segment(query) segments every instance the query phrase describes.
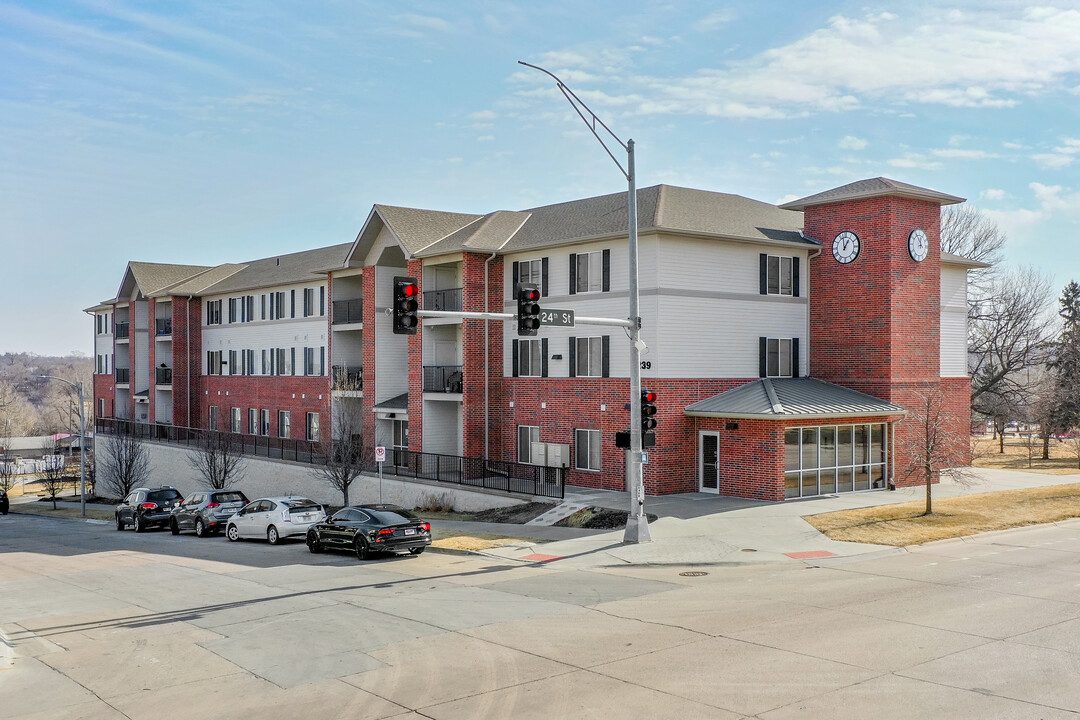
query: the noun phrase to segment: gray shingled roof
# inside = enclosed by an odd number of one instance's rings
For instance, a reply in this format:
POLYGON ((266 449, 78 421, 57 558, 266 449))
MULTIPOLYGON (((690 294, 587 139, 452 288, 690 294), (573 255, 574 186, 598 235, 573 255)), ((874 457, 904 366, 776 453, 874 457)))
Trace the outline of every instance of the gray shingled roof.
POLYGON ((712 417, 780 419, 787 417, 796 417, 806 419, 832 417, 864 417, 907 413, 903 408, 880 399, 854 390, 813 378, 767 379, 762 378, 685 407, 684 413, 689 416, 712 417))
POLYGON ((344 243, 326 247, 254 260, 239 264, 242 268, 231 273, 219 281, 202 289, 201 294, 208 295, 243 291, 279 285, 316 281, 319 272, 329 267, 341 267, 353 243, 344 243))
POLYGON ((858 181, 780 205, 781 209, 801 211, 812 206, 843 201, 893 195, 931 201, 943 205, 961 203, 966 199, 882 177, 858 181))
POLYGON ((201 295, 205 289, 221 281, 245 267, 241 264, 228 263, 214 267, 182 282, 164 288, 153 294, 154 297, 169 296, 190 296, 201 295))
POLYGON ((135 281, 138 285, 144 296, 150 296, 164 288, 182 281, 210 269, 209 266, 183 265, 132 261, 127 265, 135 281))
POLYGON ((484 216, 480 215, 446 212, 375 204, 375 210, 410 254, 416 254, 484 216))
POLYGON ((405 393, 391 398, 375 405, 373 409, 383 411, 387 410, 407 412, 408 406, 408 393, 405 393))

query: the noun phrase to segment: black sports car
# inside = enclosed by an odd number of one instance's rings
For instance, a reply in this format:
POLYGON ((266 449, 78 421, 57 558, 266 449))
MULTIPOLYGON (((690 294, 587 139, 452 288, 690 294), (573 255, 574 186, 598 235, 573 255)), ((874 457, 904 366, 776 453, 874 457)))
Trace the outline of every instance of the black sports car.
POLYGON ((431 525, 409 510, 390 504, 351 505, 343 508, 325 522, 316 525, 309 530, 306 537, 308 548, 313 554, 328 549, 341 549, 354 551, 362 561, 376 553, 406 551, 418 556, 431 542, 431 525))

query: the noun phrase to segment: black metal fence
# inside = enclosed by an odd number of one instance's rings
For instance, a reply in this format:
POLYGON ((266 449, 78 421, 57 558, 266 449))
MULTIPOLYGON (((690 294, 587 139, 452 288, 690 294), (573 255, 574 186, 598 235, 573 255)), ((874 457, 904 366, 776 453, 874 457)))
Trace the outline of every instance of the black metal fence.
POLYGON ((461 311, 463 306, 463 288, 454 288, 452 289, 425 291, 423 294, 423 310, 449 311, 461 311))
POLYGON ((114 323, 114 334, 116 338, 129 338, 129 330, 130 326, 128 321, 123 322, 118 322, 114 323))
POLYGON ((115 368, 115 381, 118 383, 129 383, 130 368, 115 368))
POLYGON ((354 366, 336 365, 332 367, 332 390, 363 390, 363 370, 362 366, 354 366))
POLYGON ((155 368, 155 381, 157 385, 172 385, 172 374, 173 372, 171 368, 155 368))
POLYGON ((423 391, 428 392, 463 393, 463 366, 458 365, 454 366, 423 366, 423 391))
MULTIPOLYGON (((500 491, 512 494, 538 496, 562 499, 565 492, 565 469, 561 468, 404 450, 388 449, 387 461, 383 465, 384 476, 420 479, 441 483, 500 491)), ((230 438, 242 454, 312 464, 322 463, 324 458, 320 444, 311 441, 231 433, 222 433, 230 438)), ((133 435, 142 439, 186 446, 198 446, 204 436, 212 431, 154 423, 141 423, 129 420, 99 417, 95 422, 95 433, 133 435)), ((366 471, 377 472, 379 466, 374 460, 374 446, 362 449, 362 464, 366 471)))
POLYGON ((156 336, 167 336, 172 334, 172 318, 155 318, 155 332, 156 336))
POLYGON ((362 310, 363 304, 363 298, 333 301, 332 306, 332 324, 357 323, 363 322, 362 310))

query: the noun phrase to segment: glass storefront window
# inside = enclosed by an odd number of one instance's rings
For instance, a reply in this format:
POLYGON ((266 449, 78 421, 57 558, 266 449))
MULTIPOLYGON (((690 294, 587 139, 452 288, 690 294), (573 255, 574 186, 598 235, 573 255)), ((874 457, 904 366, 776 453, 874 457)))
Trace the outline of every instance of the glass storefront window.
POLYGON ((871 444, 870 463, 883 463, 885 458, 884 455, 884 446, 883 442, 884 432, 884 425, 871 425, 871 444))
POLYGON ((800 497, 800 475, 798 471, 785 473, 785 498, 800 497))
POLYGON ((802 497, 819 495, 818 488, 818 484, 817 471, 804 471, 802 474, 802 497))
POLYGON ((837 430, 837 467, 843 467, 853 464, 853 426, 839 426, 837 430))
MULTIPOLYGON (((785 433, 785 469, 788 471, 799 470, 800 466, 800 431, 797 429, 788 429, 785 433)), ((796 486, 798 484, 796 479, 796 486)))
POLYGON ((819 462, 819 466, 823 468, 832 467, 836 466, 836 427, 821 427, 819 431, 819 443, 820 449, 819 462))
POLYGON ((855 456, 854 465, 860 465, 865 464, 868 460, 867 450, 868 448, 868 433, 866 425, 856 425, 854 428, 854 446, 855 456))
POLYGON ((824 468, 819 471, 820 481, 820 492, 823 494, 831 494, 836 492, 836 470, 832 468, 826 469, 824 468))
POLYGON ((818 467, 818 428, 804 428, 802 431, 802 468, 806 469, 818 467))
POLYGON ((884 488, 888 482, 888 438, 886 424, 864 424, 791 428, 785 429, 785 497, 813 496, 832 493, 884 488))
POLYGON ((837 492, 849 492, 853 490, 853 468, 841 468, 837 470, 837 492))

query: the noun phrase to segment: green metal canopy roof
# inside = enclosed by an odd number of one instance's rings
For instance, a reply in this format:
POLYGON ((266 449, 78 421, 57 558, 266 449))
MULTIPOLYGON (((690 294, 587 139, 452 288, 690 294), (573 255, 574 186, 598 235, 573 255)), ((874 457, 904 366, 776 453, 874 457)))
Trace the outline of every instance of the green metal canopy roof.
POLYGON ((904 408, 864 393, 813 378, 775 379, 762 378, 685 407, 684 413, 689 416, 703 417, 781 419, 791 417, 807 419, 839 417, 863 417, 906 414, 904 408))

